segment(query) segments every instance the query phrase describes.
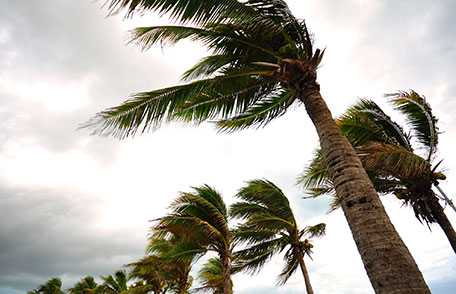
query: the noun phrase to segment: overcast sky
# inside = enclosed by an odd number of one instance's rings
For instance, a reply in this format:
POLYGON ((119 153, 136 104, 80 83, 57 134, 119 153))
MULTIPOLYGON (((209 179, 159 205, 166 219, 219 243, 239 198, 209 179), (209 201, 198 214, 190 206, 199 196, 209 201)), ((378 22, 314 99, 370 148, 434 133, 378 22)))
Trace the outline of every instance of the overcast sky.
MULTIPOLYGON (((164 215, 167 206, 178 192, 205 183, 215 186, 231 204, 233 195, 247 180, 264 177, 273 181, 288 195, 301 225, 326 221, 328 234, 315 244, 314 260, 307 263, 316 293, 373 293, 342 212, 326 214, 328 199, 303 200, 304 193, 295 185, 296 177, 304 168, 318 143, 314 129, 302 108, 297 108, 265 128, 228 135, 219 135, 210 124, 196 128, 177 124, 168 125, 156 132, 125 141, 89 136, 86 131, 76 131, 78 125, 103 108, 115 105, 132 92, 153 89, 177 83, 182 72, 205 53, 197 44, 184 43, 172 48, 156 48, 144 53, 133 46, 126 46, 127 30, 137 25, 165 24, 163 19, 148 16, 124 22, 121 16, 106 18, 106 11, 100 8, 101 1, 83 0, 0 0, 0 157, 0 294, 23 293, 54 276, 62 277, 66 289, 84 275, 106 275, 144 254, 149 220, 164 215)), ((441 186, 452 195, 456 194, 456 157, 454 153, 456 138, 456 44, 455 1, 331 0, 288 0, 296 16, 307 20, 318 46, 328 48, 319 75, 322 92, 334 114, 339 114, 359 97, 371 97, 384 106, 383 94, 391 91, 413 89, 426 96, 434 109, 442 132, 439 155, 447 172, 448 181, 441 186)), ((391 219, 413 255, 434 293, 453 293, 456 286, 456 258, 439 227, 432 225, 432 232, 414 218, 413 212, 391 197, 384 197, 384 202, 391 219)), ((286 286, 275 288, 276 276, 280 270, 280 259, 274 259, 260 274, 253 277, 238 275, 234 279, 236 293, 303 293, 304 283, 298 274, 286 286)), ((456 213, 447 209, 447 214, 456 226, 456 213)))

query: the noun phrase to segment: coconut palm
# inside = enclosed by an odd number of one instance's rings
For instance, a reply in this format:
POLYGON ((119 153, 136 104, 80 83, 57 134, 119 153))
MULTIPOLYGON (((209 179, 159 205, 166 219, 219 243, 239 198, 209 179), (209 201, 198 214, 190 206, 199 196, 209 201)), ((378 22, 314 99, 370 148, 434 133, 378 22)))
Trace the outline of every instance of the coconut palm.
POLYGON ((72 288, 68 289, 68 293, 73 294, 95 294, 100 292, 100 289, 94 278, 91 276, 87 276, 83 278, 72 287, 72 288))
POLYGON ((313 292, 304 258, 305 254, 311 257, 313 246, 309 239, 313 237, 322 236, 325 232, 326 225, 322 223, 314 226, 308 226, 301 229, 298 225, 287 198, 281 190, 271 182, 266 180, 253 180, 240 190, 236 196, 242 200, 232 205, 230 209, 230 215, 243 221, 234 232, 236 241, 248 245, 245 249, 235 252, 236 267, 254 273, 260 270, 268 260, 278 253, 283 252, 285 265, 279 276, 279 284, 285 284, 299 266, 302 272, 306 287, 307 293, 312 294, 313 292))
POLYGON ((28 292, 28 294, 62 294, 64 293, 62 289, 62 281, 58 278, 50 278, 45 284, 41 285, 36 289, 28 292))
POLYGON ((124 294, 129 288, 129 282, 130 278, 127 273, 123 270, 119 270, 114 273, 114 275, 102 276, 103 284, 99 287, 101 287, 101 293, 106 294, 124 294))
POLYGON ((147 256, 127 266, 131 268, 130 276, 144 282, 142 285, 138 285, 134 288, 141 286, 142 290, 143 288, 158 294, 170 291, 177 294, 187 294, 192 282, 190 274, 192 259, 175 259, 169 254, 174 254, 174 249, 177 245, 178 239, 174 236, 170 239, 149 238, 148 252, 147 256))
MULTIPOLYGON (((427 224, 438 223, 446 235, 454 251, 456 252, 456 234, 440 203, 439 198, 452 205, 444 193, 440 196, 433 191, 433 186, 440 190, 439 181, 447 179, 439 168, 441 161, 436 160, 439 130, 436 125, 437 120, 433 114, 432 109, 425 98, 413 91, 389 95, 390 101, 396 109, 403 114, 410 129, 408 133, 399 124, 395 122, 373 101, 364 99, 349 109, 338 121, 341 130, 349 139, 356 149, 377 191, 382 194, 393 194, 407 205, 411 205, 418 220, 427 224), (418 154, 417 150, 422 150, 424 154, 418 154), (416 143, 416 149, 411 142, 416 143)), ((328 174, 326 165, 318 150, 311 163, 299 180, 310 192, 313 198, 325 194, 334 194, 334 186, 328 174)), ((332 209, 338 208, 340 203, 337 197, 333 201, 332 209)))
POLYGON ((218 256, 222 263, 223 271, 223 294, 232 294, 231 268, 232 250, 233 245, 232 240, 232 235, 228 226, 228 215, 226 207, 222 198, 216 190, 206 185, 199 187, 195 187, 192 192, 182 192, 178 198, 170 205, 171 213, 159 219, 154 228, 154 238, 167 238, 171 235, 176 236, 180 238, 169 254, 176 260, 193 260, 202 256, 209 251, 215 252, 218 256))
POLYGON ((172 25, 136 28, 132 34, 132 42, 139 44, 145 50, 156 44, 171 45, 185 39, 201 42, 211 53, 182 75, 184 84, 135 94, 120 105, 101 112, 86 126, 93 127, 96 134, 106 134, 123 138, 150 130, 167 121, 182 121, 196 123, 215 121, 221 130, 232 131, 254 126, 264 126, 272 120, 281 116, 294 104, 303 104, 319 135, 322 153, 328 163, 329 171, 356 244, 371 282, 376 291, 402 293, 415 288, 416 292, 429 293, 428 288, 412 256, 391 223, 355 151, 339 130, 320 92, 320 87, 317 81, 317 69, 323 58, 323 51, 315 48, 305 22, 294 17, 285 1, 281 0, 213 0, 107 0, 107 6, 112 14, 126 8, 128 16, 153 11, 169 15, 177 23, 172 25))

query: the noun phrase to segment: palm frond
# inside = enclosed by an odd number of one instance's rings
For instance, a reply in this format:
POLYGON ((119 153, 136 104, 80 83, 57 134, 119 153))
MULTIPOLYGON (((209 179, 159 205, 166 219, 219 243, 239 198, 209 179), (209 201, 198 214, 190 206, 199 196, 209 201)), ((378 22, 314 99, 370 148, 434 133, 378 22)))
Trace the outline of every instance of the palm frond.
POLYGON ((249 105, 258 99, 255 93, 262 88, 268 88, 267 81, 251 77, 262 73, 257 71, 240 71, 235 73, 227 74, 182 85, 149 92, 137 93, 119 106, 113 107, 99 113, 83 127, 93 128, 93 134, 110 135, 120 138, 132 137, 138 132, 144 132, 152 128, 158 127, 163 121, 184 120, 199 123, 209 118, 228 117, 232 114, 241 112, 249 105))
POLYGON ((372 143, 367 145, 358 147, 357 150, 359 156, 366 170, 371 171, 376 171, 377 174, 391 175, 397 178, 407 179, 420 177, 427 174, 430 174, 431 168, 429 162, 417 155, 399 146, 377 143, 372 143))
POLYGON ((228 119, 217 122, 217 127, 222 131, 226 131, 230 132, 247 128, 254 126, 258 127, 263 127, 275 119, 285 114, 289 107, 295 102, 296 98, 295 94, 290 91, 281 89, 281 90, 272 93, 263 99, 248 107, 242 114, 228 119))
POLYGON ((371 141, 380 142, 398 145, 410 151, 413 151, 410 141, 410 136, 404 132, 403 128, 391 119, 374 101, 366 99, 361 99, 358 103, 349 108, 338 120, 337 122, 343 133, 350 141, 355 146, 364 145, 371 141))
POLYGON ((282 236, 271 240, 265 241, 260 242, 245 249, 239 250, 234 253, 235 266, 234 267, 241 271, 245 271, 251 274, 257 273, 261 269, 265 263, 271 259, 276 253, 283 251, 285 247, 290 243, 287 238, 282 236))
POLYGON ((326 233, 326 224, 324 223, 319 223, 319 224, 311 226, 308 226, 304 228, 303 233, 309 236, 309 238, 320 237, 324 236, 326 233))
POLYGON ((278 284, 280 285, 284 285, 293 274, 296 270, 298 268, 299 262, 296 256, 293 251, 293 248, 291 248, 285 253, 284 257, 285 265, 280 274, 278 280, 278 284))
POLYGON ((437 125, 437 119, 433 114, 431 106, 426 101, 425 97, 420 95, 414 91, 408 92, 400 92, 386 95, 390 98, 391 103, 395 106, 395 108, 403 113, 407 119, 408 123, 413 130, 414 134, 420 143, 424 145, 428 150, 428 160, 430 160, 432 155, 435 153, 438 142, 438 135, 439 133, 437 125))
POLYGON ((271 216, 276 216, 277 219, 283 219, 284 223, 288 223, 294 226, 295 222, 294 217, 290 207, 289 201, 280 188, 279 188, 271 182, 267 180, 257 180, 248 181, 247 185, 240 189, 236 196, 237 197, 245 201, 262 205, 268 208, 270 212, 271 216))

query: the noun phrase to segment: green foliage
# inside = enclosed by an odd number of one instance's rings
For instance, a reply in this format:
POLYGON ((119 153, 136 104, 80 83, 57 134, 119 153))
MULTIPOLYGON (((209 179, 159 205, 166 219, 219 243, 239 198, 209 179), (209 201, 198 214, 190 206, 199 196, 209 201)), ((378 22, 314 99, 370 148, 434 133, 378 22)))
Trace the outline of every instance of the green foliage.
POLYGON ((62 289, 62 281, 58 278, 52 278, 45 283, 46 284, 40 285, 37 289, 27 292, 30 294, 62 294, 64 293, 62 289))
MULTIPOLYGON (((323 52, 319 50, 314 51, 311 38, 305 23, 295 18, 291 13, 285 1, 279 0, 274 1, 256 0, 243 1, 229 0, 206 1, 200 0, 144 0, 140 1, 126 0, 112 0, 106 2, 109 12, 114 13, 126 8, 127 17, 138 13, 152 11, 169 14, 177 24, 173 25, 135 28, 132 32, 131 41, 146 50, 157 44, 171 45, 183 40, 198 41, 211 53, 183 74, 183 78, 187 83, 167 88, 134 94, 121 104, 99 113, 83 127, 93 128, 93 133, 125 138, 157 128, 164 122, 175 121, 184 121, 198 124, 205 121, 215 121, 220 130, 231 131, 243 129, 251 126, 262 127, 274 119, 283 115, 286 111, 298 98, 294 83, 284 73, 288 64, 296 64, 295 60, 306 65, 299 68, 308 70, 311 77, 323 58, 323 52)), ((300 89, 300 99, 305 98, 306 89, 300 89)))
POLYGON ((193 290, 195 292, 199 292, 217 294, 223 294, 223 266, 219 258, 210 258, 201 268, 198 273, 198 277, 201 283, 201 286, 193 290))
MULTIPOLYGON (((416 92, 412 91, 387 95, 392 103, 406 118, 407 124, 413 132, 406 133, 402 127, 391 119, 377 104, 372 101, 364 99, 348 109, 337 121, 343 133, 353 145, 377 191, 381 194, 393 194, 406 204, 412 207, 417 218, 421 222, 432 223, 436 221, 435 217, 432 213, 428 201, 435 200, 436 196, 432 189, 432 185, 445 178, 442 172, 436 171, 438 164, 433 168, 432 156, 436 151, 438 136, 437 120, 433 114, 430 105, 426 103, 425 99, 416 92), (426 159, 419 155, 413 149, 411 142, 414 139, 428 150, 426 159), (412 139, 411 134, 415 135, 412 139)), ((318 150, 306 170, 299 176, 298 181, 308 192, 312 198, 327 194, 334 196, 331 206, 331 211, 339 207, 342 201, 335 196, 334 186, 329 176, 328 169, 320 150, 318 150)))
POLYGON ((324 236, 326 225, 322 224, 306 227, 300 232, 287 198, 281 190, 271 182, 266 180, 252 180, 235 195, 242 201, 233 204, 230 209, 231 216, 242 221, 234 231, 235 241, 246 246, 246 248, 235 252, 235 271, 246 271, 252 274, 258 272, 276 254, 284 252, 284 267, 279 276, 279 284, 285 284, 298 267, 300 259, 305 255, 311 255, 312 244, 309 242, 309 238, 324 236))
POLYGON ((73 294, 94 294, 101 293, 101 289, 92 276, 87 276, 83 278, 72 287, 72 288, 68 289, 68 293, 73 294))
POLYGON ((122 294, 129 289, 129 282, 130 278, 124 270, 118 270, 112 275, 103 276, 100 278, 104 281, 103 282, 101 286, 101 293, 106 294, 122 294))
POLYGON ((436 125, 437 121, 436 117, 433 115, 431 106, 426 101, 425 97, 420 95, 413 90, 409 92, 400 92, 387 95, 390 99, 391 103, 406 117, 408 125, 411 127, 415 137, 424 147, 428 149, 428 154, 427 159, 429 160, 436 151, 439 131, 436 125))

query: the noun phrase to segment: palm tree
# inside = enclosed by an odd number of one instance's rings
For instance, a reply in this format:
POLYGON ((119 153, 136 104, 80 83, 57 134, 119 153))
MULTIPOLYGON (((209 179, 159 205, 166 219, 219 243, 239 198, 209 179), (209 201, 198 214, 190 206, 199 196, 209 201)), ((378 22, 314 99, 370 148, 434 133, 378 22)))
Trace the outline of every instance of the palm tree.
POLYGON ((154 229, 154 238, 167 238, 170 234, 177 236, 181 239, 169 254, 176 260, 193 260, 203 255, 209 251, 215 252, 218 256, 222 263, 223 271, 223 294, 232 294, 231 268, 232 250, 232 235, 228 226, 228 215, 226 207, 222 198, 216 190, 206 185, 199 187, 195 187, 192 192, 182 192, 178 198, 170 205, 171 213, 159 219, 154 229))
MULTIPOLYGON (((350 108, 338 121, 341 130, 354 145, 377 191, 382 194, 393 194, 406 204, 411 206, 418 220, 427 224, 438 223, 446 235, 454 251, 456 252, 456 234, 442 207, 439 202, 439 198, 452 205, 452 201, 445 197, 444 193, 440 197, 433 191, 432 186, 439 188, 439 181, 447 179, 442 171, 438 170, 441 161, 436 161, 436 156, 438 141, 438 129, 436 125, 437 120, 433 114, 432 109, 423 97, 413 91, 389 95, 390 101, 404 116, 410 127, 411 131, 407 133, 400 125, 395 122, 373 101, 364 99, 350 108), (415 150, 424 150, 425 155, 419 155, 415 150), (416 142, 418 146, 414 149, 412 142, 416 142)), ((319 150, 307 169, 299 180, 310 192, 312 197, 317 197, 324 194, 334 194, 334 186, 328 175, 326 164, 322 159, 319 150)), ((336 197, 332 209, 339 208, 339 201, 336 197)))
POLYGON ((132 277, 144 282, 143 288, 151 289, 155 293, 165 293, 168 291, 172 291, 177 294, 186 294, 192 283, 192 279, 190 274, 192 259, 173 259, 174 247, 179 247, 179 240, 174 236, 170 239, 149 238, 148 255, 138 261, 128 265, 131 269, 131 277, 132 277))
POLYGON ((128 281, 129 283, 130 278, 125 271, 121 270, 119 270, 114 273, 114 275, 102 276, 103 283, 101 286, 101 293, 106 294, 124 294, 129 288, 128 281))
POLYGON ((269 259, 279 252, 285 252, 284 257, 285 265, 279 277, 279 284, 285 284, 299 266, 302 272, 308 294, 312 294, 313 292, 308 273, 304 260, 305 255, 311 256, 313 246, 308 238, 322 236, 325 232, 326 225, 322 223, 314 226, 308 226, 302 229, 299 228, 287 198, 281 190, 271 182, 266 180, 252 180, 236 194, 242 201, 233 204, 230 209, 231 216, 242 219, 244 222, 240 224, 234 232, 236 242, 247 243, 247 248, 234 253, 238 268, 254 273, 260 270, 269 259))
POLYGON ((216 294, 223 294, 223 267, 221 262, 219 258, 211 258, 199 269, 198 276, 201 283, 201 286, 193 290, 195 292, 202 292, 216 294))
POLYGON ((40 285, 37 289, 27 292, 30 294, 62 294, 64 293, 62 289, 62 281, 58 278, 52 278, 45 283, 46 284, 40 285))
POLYGON ((92 276, 87 276, 83 278, 73 286, 73 288, 68 289, 68 293, 73 294, 92 294, 99 293, 99 289, 98 285, 95 280, 92 276))
POLYGON ((416 292, 429 293, 428 288, 412 256, 391 223, 377 194, 354 149, 341 133, 320 93, 320 87, 317 81, 317 68, 322 60, 324 51, 314 48, 311 36, 304 21, 295 18, 284 0, 250 0, 246 1, 230 0, 107 0, 107 6, 112 14, 126 7, 128 15, 152 11, 169 14, 177 24, 164 26, 142 27, 133 30, 132 39, 145 50, 156 44, 169 45, 185 39, 199 41, 212 53, 183 74, 184 84, 135 94, 120 105, 101 112, 86 126, 93 127, 96 134, 107 134, 123 138, 158 127, 163 122, 176 120, 197 123, 210 120, 215 121, 221 130, 232 131, 254 126, 262 126, 282 115, 295 103, 303 103, 319 135, 322 152, 329 166, 329 172, 342 203, 342 207, 367 272, 375 291, 402 293, 416 288, 416 292))

